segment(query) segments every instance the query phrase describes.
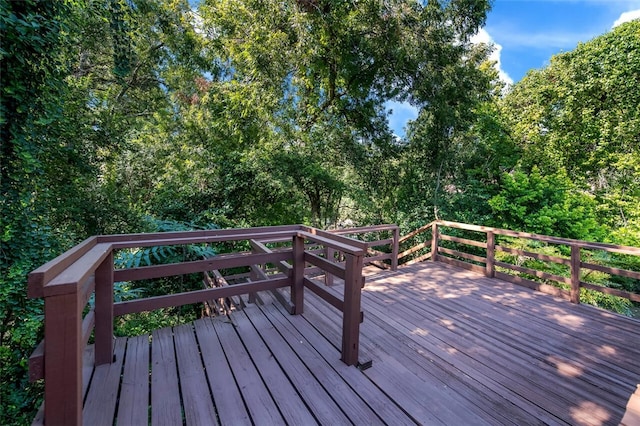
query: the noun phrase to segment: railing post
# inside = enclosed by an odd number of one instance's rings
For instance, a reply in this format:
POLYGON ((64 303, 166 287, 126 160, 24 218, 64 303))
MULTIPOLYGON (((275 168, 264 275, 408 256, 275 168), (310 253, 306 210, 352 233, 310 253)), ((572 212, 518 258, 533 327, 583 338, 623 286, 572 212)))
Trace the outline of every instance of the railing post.
POLYGON ((114 313, 113 309, 114 277, 113 254, 112 250, 100 265, 95 272, 95 364, 98 365, 113 363, 113 325, 114 313))
POLYGON ((73 293, 45 297, 45 376, 45 418, 47 424, 56 425, 82 425, 83 396, 82 391, 82 351, 83 353, 81 295, 77 291, 73 293))
POLYGON ((343 313, 342 348, 342 361, 348 365, 355 365, 358 363, 359 346, 359 332, 361 305, 361 290, 363 286, 362 268, 363 266, 363 255, 357 255, 346 254, 346 260, 343 313))
POLYGON ((438 261, 438 225, 436 222, 432 222, 432 231, 431 252, 431 260, 435 262, 438 261))
POLYGON ((492 278, 495 276, 495 235, 493 231, 487 231, 487 235, 486 242, 487 245, 486 250, 486 263, 485 276, 492 278))
POLYGON ((399 242, 400 235, 399 234, 399 227, 395 227, 393 230, 393 242, 392 247, 391 270, 393 271, 397 271, 398 267, 399 242))
MULTIPOLYGON (((325 248, 325 255, 326 259, 330 262, 335 262, 335 249, 327 246, 325 248)), ((332 286, 334 282, 334 276, 330 273, 326 271, 325 272, 325 285, 328 286, 332 286)))
POLYGON ((292 314, 303 314, 304 289, 304 272, 305 268, 304 253, 304 238, 295 234, 292 241, 293 251, 293 262, 292 277, 291 292, 292 314))
POLYGON ((571 258, 570 262, 571 278, 570 301, 573 303, 580 304, 580 266, 581 262, 580 255, 580 247, 575 244, 571 244, 571 258))

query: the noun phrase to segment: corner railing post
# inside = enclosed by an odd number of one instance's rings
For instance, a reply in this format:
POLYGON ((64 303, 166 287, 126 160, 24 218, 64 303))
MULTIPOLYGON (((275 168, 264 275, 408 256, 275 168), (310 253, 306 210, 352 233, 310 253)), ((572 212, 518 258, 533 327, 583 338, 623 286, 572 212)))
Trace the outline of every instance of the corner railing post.
POLYGON ((293 249, 293 264, 291 290, 291 303, 293 303, 292 314, 302 314, 304 309, 303 305, 304 299, 304 273, 305 269, 304 252, 304 238, 294 234, 292 243, 293 249))
POLYGON ((349 365, 355 365, 358 363, 359 346, 359 328, 361 317, 361 292, 363 285, 362 269, 363 265, 363 255, 356 255, 346 254, 345 280, 344 291, 343 319, 342 342, 342 361, 349 365))
POLYGON ((110 252, 95 272, 95 365, 107 364, 113 362, 113 353, 114 349, 113 334, 114 304, 114 279, 113 252, 110 252))
POLYGON ((81 425, 83 401, 82 388, 82 310, 80 293, 76 291, 72 293, 45 297, 45 376, 45 417, 47 424, 56 425, 81 425))
POLYGON ((438 261, 438 225, 435 221, 432 224, 432 231, 431 252, 431 260, 434 262, 438 261))
POLYGON ((571 246, 571 261, 570 259, 571 278, 570 301, 573 303, 580 304, 580 266, 581 262, 580 257, 580 246, 573 244, 571 246))
POLYGON ((486 263, 485 276, 492 278, 495 276, 495 235, 493 231, 487 231, 487 235, 486 242, 487 246, 486 249, 486 263))
POLYGON ((391 270, 393 271, 397 271, 398 267, 399 242, 400 237, 399 232, 399 227, 396 226, 393 230, 392 256, 391 261, 391 270))

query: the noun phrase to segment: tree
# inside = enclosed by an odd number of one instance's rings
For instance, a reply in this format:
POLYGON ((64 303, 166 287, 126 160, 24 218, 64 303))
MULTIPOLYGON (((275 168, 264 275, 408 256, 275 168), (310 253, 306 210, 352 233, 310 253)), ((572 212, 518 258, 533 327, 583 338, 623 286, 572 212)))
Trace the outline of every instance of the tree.
POLYGON ((523 154, 521 163, 526 170, 536 165, 543 174, 553 174, 561 170, 583 190, 595 195, 599 205, 599 217, 605 223, 615 228, 625 225, 640 212, 640 113, 640 94, 636 89, 640 72, 640 21, 634 21, 622 25, 591 41, 580 44, 575 50, 552 57, 550 65, 542 70, 529 72, 504 99, 503 110, 510 124, 515 142, 523 154))

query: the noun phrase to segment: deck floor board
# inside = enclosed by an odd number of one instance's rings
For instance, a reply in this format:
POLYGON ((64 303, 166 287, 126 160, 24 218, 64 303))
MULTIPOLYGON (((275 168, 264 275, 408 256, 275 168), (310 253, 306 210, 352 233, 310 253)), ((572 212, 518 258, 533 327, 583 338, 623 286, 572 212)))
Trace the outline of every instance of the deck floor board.
MULTIPOLYGON (((246 424, 354 424, 595 425, 619 425, 640 379, 640 322, 586 306, 577 306, 538 292, 439 263, 427 262, 368 277, 361 303, 365 319, 361 327, 361 359, 371 359, 374 366, 363 371, 340 362, 341 318, 337 310, 309 291, 305 292, 305 314, 292 317, 269 293, 258 294, 258 302, 225 317, 205 318, 183 325, 154 331, 152 335, 116 339, 116 363, 84 371, 85 380, 90 380, 83 413, 85 424, 142 424, 150 418, 153 425, 246 424)), ((343 287, 337 282, 328 290, 339 295, 343 287)))

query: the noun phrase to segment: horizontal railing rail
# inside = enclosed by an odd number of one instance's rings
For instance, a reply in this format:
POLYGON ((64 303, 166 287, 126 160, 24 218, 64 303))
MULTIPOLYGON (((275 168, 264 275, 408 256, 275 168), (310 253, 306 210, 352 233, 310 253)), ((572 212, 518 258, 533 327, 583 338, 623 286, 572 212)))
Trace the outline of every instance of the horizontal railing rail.
POLYGON ((635 302, 640 302, 640 294, 591 282, 585 280, 588 271, 595 271, 612 276, 621 277, 633 280, 640 280, 640 271, 599 264, 589 261, 584 257, 599 251, 604 253, 636 257, 640 260, 640 248, 635 247, 585 241, 447 221, 432 222, 400 238, 400 247, 409 246, 398 254, 400 263, 405 265, 429 259, 476 271, 486 275, 548 293, 567 299, 574 303, 580 303, 581 288, 619 297, 635 302), (537 252, 532 248, 508 247, 509 239, 528 241, 558 248, 556 251, 567 253, 564 257, 557 253, 545 253, 537 252), (565 274, 560 274, 556 271, 539 269, 507 261, 509 256, 519 259, 534 259, 545 264, 553 264, 565 269, 565 274), (462 231, 477 234, 475 239, 469 236, 449 235, 443 229, 462 231))
MULTIPOLYGON (((344 296, 340 303, 343 325, 342 360, 349 365, 357 365, 359 352, 360 296, 362 281, 362 260, 366 252, 366 245, 359 241, 301 225, 271 227, 144 234, 98 236, 90 238, 32 272, 28 280, 28 296, 34 298, 44 298, 44 319, 45 337, 30 359, 30 376, 33 380, 45 378, 44 417, 48 424, 82 424, 83 384, 82 378, 84 349, 92 333, 94 338, 95 365, 113 363, 114 351, 113 324, 116 316, 232 297, 290 286, 290 307, 293 314, 303 313, 304 287, 316 291, 304 276, 307 262, 341 275, 345 282, 344 296), (114 282, 144 280, 233 268, 249 267, 258 277, 249 282, 144 298, 114 303, 114 282), (118 269, 114 268, 114 251, 122 249, 138 249, 148 247, 196 244, 229 243, 247 241, 254 251, 224 254, 205 259, 186 262, 118 269), (335 265, 316 260, 317 255, 305 250, 305 241, 344 253, 346 266, 335 265), (291 242, 291 248, 272 251, 258 241, 286 239, 291 242), (261 272, 257 265, 274 264, 280 271, 279 276, 271 276, 261 272), (93 308, 86 308, 93 294, 93 308)), ((336 300, 327 300, 335 306, 336 300)))

